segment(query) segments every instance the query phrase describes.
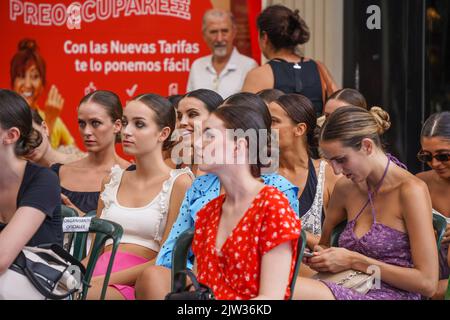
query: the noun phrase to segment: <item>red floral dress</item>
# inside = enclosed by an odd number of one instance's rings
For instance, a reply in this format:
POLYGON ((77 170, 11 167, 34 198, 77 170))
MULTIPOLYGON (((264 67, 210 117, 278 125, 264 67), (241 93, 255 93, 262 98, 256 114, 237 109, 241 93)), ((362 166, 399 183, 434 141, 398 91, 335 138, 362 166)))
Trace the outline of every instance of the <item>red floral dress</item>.
MULTIPOLYGON (((225 195, 221 195, 210 202, 198 212, 195 227, 195 233, 192 247, 197 263, 198 281, 212 288, 216 299, 227 300, 246 300, 256 297, 259 292, 261 262, 263 255, 284 242, 291 241, 293 254, 289 282, 292 278, 295 266, 297 251, 297 243, 300 233, 301 225, 300 221, 290 206, 288 200, 280 190, 270 186, 265 186, 254 199, 250 207, 243 216, 224 243, 221 250, 216 249, 216 238, 222 210, 222 205, 225 199, 225 195)), ((290 296, 290 288, 287 286, 285 300, 290 296)))

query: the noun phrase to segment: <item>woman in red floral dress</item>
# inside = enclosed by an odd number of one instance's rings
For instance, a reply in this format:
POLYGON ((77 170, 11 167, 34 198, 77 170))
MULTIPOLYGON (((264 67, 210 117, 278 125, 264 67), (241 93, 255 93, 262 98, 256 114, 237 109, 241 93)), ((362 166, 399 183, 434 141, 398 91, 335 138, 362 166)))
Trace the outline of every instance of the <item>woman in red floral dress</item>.
MULTIPOLYGON (((296 258, 296 246, 300 231, 300 222, 283 193, 274 187, 266 186, 258 180, 261 166, 260 137, 257 133, 266 128, 260 114, 245 107, 234 106, 215 110, 206 122, 202 137, 195 142, 195 151, 201 159, 200 170, 218 175, 225 193, 210 202, 198 212, 193 243, 193 249, 196 259, 198 280, 212 289, 217 299, 286 299, 290 296, 289 284, 293 275, 296 258), (252 128, 256 134, 251 134, 252 128)), ((267 147, 267 141, 261 139, 262 145, 267 147)))

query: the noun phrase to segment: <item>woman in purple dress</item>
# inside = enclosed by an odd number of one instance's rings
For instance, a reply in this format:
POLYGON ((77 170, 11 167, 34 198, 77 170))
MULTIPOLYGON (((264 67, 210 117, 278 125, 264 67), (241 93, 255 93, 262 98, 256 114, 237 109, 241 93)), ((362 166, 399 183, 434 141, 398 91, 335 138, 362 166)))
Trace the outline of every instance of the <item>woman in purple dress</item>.
POLYGON ((384 299, 421 299, 422 296, 430 297, 436 292, 438 281, 438 263, 437 248, 432 223, 432 209, 430 196, 425 183, 402 168, 394 158, 384 153, 380 137, 390 126, 389 115, 380 108, 374 107, 369 111, 355 107, 343 107, 330 115, 323 127, 320 136, 320 147, 323 157, 329 161, 335 173, 345 175, 337 182, 329 204, 329 210, 324 223, 320 246, 316 246, 313 257, 307 259, 307 264, 316 271, 336 273, 348 270, 353 270, 367 273, 371 270, 377 270, 380 277, 380 285, 373 288, 364 294, 331 282, 302 278, 297 283, 294 294, 295 299, 379 300, 384 299), (327 247, 333 228, 345 218, 348 222, 339 239, 339 247, 327 247))

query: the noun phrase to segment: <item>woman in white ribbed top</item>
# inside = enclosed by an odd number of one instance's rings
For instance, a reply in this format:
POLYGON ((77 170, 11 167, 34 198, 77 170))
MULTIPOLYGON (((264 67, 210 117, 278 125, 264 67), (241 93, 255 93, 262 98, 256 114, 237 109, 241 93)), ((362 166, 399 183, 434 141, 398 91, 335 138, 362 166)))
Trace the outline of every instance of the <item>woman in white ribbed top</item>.
MULTIPOLYGON (((112 168, 111 175, 104 179, 97 212, 97 216, 119 223, 123 227, 124 231, 118 251, 116 255, 108 289, 106 295, 106 299, 134 299, 134 284, 141 271, 147 266, 153 262, 159 251, 161 245, 167 237, 171 227, 175 220, 185 193, 192 183, 193 176, 189 169, 172 169, 165 164, 163 158, 163 151, 170 147, 171 142, 169 138, 175 126, 176 116, 175 111, 168 100, 155 94, 143 94, 130 101, 124 111, 122 138, 124 152, 135 157, 136 165, 124 170, 117 166, 112 168)), ((102 285, 111 250, 111 243, 107 242, 103 253, 100 257, 94 271, 92 285, 88 293, 88 299, 99 299, 102 285)))

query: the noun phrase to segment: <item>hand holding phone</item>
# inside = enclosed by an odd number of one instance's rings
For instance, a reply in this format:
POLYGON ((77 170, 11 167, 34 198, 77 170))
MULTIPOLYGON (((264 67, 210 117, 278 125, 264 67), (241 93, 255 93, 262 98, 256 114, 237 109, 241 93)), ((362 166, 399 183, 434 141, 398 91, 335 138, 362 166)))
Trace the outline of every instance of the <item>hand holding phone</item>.
POLYGON ((305 250, 303 256, 307 258, 315 257, 314 256, 313 251, 305 250))

